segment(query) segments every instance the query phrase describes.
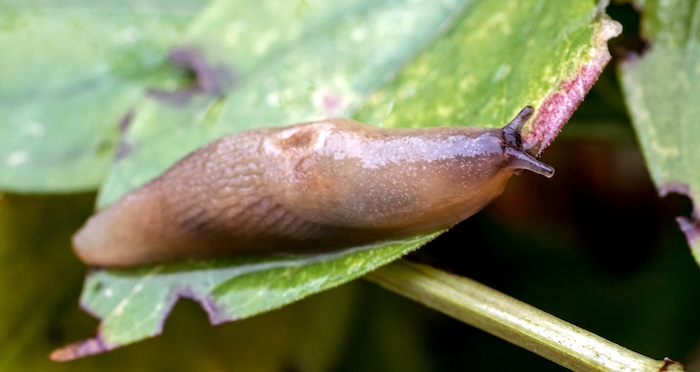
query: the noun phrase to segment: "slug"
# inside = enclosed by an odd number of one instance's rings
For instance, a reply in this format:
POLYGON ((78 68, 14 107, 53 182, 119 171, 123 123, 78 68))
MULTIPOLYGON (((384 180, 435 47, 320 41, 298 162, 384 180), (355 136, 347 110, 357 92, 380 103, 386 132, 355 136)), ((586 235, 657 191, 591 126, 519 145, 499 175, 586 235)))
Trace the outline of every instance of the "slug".
POLYGON ((91 217, 73 237, 73 249, 85 263, 92 266, 121 267, 191 258, 206 258, 248 254, 318 252, 406 237, 450 227, 476 213, 500 194, 511 175, 527 170, 550 178, 555 171, 523 150, 520 131, 534 110, 528 105, 503 129, 463 127, 441 127, 414 129, 381 129, 347 119, 331 119, 280 128, 265 128, 238 133, 219 139, 191 153, 154 180, 126 195, 103 211, 91 217))

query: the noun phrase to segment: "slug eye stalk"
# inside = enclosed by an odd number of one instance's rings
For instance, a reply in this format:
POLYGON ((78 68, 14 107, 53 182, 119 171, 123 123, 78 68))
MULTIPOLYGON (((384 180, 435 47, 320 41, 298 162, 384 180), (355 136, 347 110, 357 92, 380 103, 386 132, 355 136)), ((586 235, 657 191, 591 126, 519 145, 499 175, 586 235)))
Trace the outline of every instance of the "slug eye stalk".
POLYGON ((504 148, 504 152, 512 158, 511 162, 511 166, 517 169, 515 173, 520 174, 524 169, 548 178, 554 177, 554 168, 538 160, 523 149, 521 135, 524 125, 532 115, 535 110, 530 106, 525 106, 519 113, 510 123, 503 127, 504 148))

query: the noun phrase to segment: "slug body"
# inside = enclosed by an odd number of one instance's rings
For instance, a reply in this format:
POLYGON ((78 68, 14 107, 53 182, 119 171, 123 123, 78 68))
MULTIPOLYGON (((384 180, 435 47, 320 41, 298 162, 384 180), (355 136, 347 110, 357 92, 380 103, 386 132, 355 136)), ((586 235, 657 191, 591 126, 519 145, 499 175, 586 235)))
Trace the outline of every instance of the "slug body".
POLYGON ((520 140, 520 130, 533 111, 527 106, 512 122, 502 129, 443 127, 416 129, 380 129, 346 119, 333 119, 281 128, 266 128, 230 135, 198 149, 177 163, 158 178, 128 194, 105 210, 90 218, 73 239, 74 250, 86 264, 96 266, 127 266, 188 258, 200 258, 236 255, 325 251, 434 231, 452 226, 477 212, 499 195, 512 174, 527 170, 551 177, 554 170, 524 152, 520 140))

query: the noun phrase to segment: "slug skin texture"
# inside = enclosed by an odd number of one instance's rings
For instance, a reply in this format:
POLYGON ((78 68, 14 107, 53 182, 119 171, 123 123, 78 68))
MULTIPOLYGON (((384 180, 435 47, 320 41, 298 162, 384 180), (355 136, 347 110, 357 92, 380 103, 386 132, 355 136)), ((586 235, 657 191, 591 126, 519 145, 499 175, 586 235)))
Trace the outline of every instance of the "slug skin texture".
POLYGON ((346 119, 332 119, 280 128, 267 128, 232 134, 200 148, 181 160, 156 179, 126 195, 105 210, 91 217, 72 239, 75 252, 89 266, 121 267, 191 258, 205 258, 237 255, 326 251, 384 240, 406 237, 450 227, 476 213, 500 194, 510 176, 525 169, 551 178, 554 170, 522 150, 520 130, 534 110, 527 106, 504 128, 443 127, 412 129, 381 129, 346 119))

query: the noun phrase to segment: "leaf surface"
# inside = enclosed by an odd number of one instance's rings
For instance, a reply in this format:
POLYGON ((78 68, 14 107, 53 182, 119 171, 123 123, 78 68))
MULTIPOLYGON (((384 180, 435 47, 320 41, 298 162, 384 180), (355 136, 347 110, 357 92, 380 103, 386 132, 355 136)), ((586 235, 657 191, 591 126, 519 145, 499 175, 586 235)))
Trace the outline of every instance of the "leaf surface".
POLYGON ((5 1, 0 4, 0 150, 0 190, 48 193, 95 189, 102 182, 118 146, 120 125, 129 111, 137 106, 149 86, 176 86, 184 77, 183 72, 167 64, 167 51, 179 41, 183 30, 204 2, 193 0, 172 2, 149 0, 125 2, 76 0, 66 3, 62 1, 24 2, 5 1))
POLYGON ((678 193, 688 196, 693 204, 693 212, 689 218, 679 216, 678 221, 687 239, 696 261, 700 264, 700 225, 698 199, 700 188, 700 168, 697 164, 700 159, 700 126, 697 119, 700 115, 700 42, 699 35, 700 8, 697 1, 683 0, 670 2, 654 1, 638 1, 643 11, 642 24, 642 33, 649 39, 650 49, 641 56, 630 55, 626 62, 620 65, 619 75, 629 112, 651 176, 661 196, 671 193, 678 193))

